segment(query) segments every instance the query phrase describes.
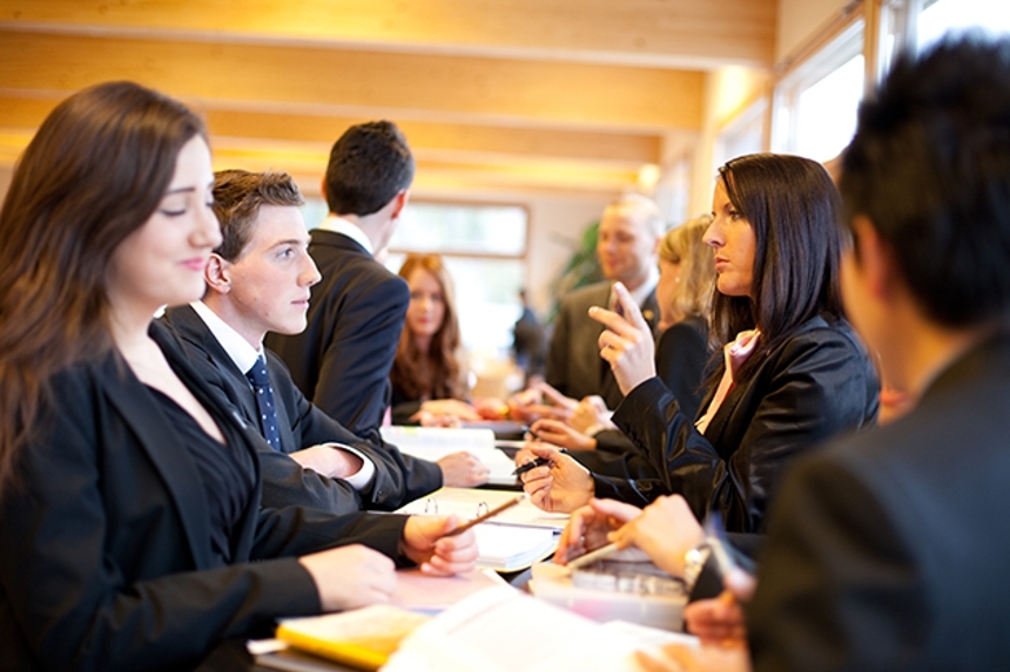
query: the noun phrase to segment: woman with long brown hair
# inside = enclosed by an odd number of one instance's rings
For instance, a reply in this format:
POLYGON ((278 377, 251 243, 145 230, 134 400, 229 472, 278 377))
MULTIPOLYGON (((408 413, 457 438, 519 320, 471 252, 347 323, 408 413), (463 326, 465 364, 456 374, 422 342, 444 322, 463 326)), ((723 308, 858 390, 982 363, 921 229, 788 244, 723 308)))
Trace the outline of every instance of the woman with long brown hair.
POLYGON ((468 389, 465 369, 461 362, 461 341, 453 283, 441 257, 437 254, 409 254, 398 273, 409 284, 410 302, 390 377, 392 385, 392 416, 394 424, 414 422, 431 425, 441 425, 480 420, 480 414, 466 401, 468 389))
POLYGON ((191 668, 224 638, 246 636, 281 616, 348 608, 388 600, 395 584, 394 561, 415 561, 435 574, 470 568, 477 552, 470 535, 442 538, 454 522, 361 514, 336 517, 298 508, 260 509, 259 434, 230 414, 187 361, 179 343, 151 318, 160 307, 195 301, 204 293, 203 271, 221 236, 211 205, 214 178, 203 122, 180 103, 136 84, 119 82, 89 88, 60 103, 44 122, 19 161, 0 216, 0 444, 0 642, 5 669, 74 669, 93 670, 191 668))

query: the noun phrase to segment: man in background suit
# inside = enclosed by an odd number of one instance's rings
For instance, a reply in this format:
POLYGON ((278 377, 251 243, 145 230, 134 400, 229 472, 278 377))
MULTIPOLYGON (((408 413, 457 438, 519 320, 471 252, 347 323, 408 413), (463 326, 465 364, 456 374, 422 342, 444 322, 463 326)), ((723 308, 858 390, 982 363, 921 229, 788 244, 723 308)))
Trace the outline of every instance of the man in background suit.
POLYGON ((665 229, 665 223, 655 203, 642 195, 627 195, 607 206, 600 221, 596 252, 606 281, 575 290, 563 298, 557 315, 546 366, 546 382, 568 397, 579 399, 589 395, 600 395, 610 409, 615 409, 623 398, 609 366, 599 355, 598 339, 603 330, 601 324, 589 318, 588 309, 593 305, 609 307, 614 304, 611 287, 615 281, 621 281, 639 304, 650 327, 655 330, 659 314, 655 291, 658 280, 658 248, 665 229))
POLYGON ((307 329, 297 335, 271 334, 265 344, 285 361, 296 384, 312 402, 357 435, 375 437, 389 405, 391 389, 388 378, 409 303, 409 290, 403 280, 383 267, 373 256, 387 246, 407 202, 415 168, 414 159, 403 135, 392 122, 380 121, 351 126, 334 144, 322 188, 331 214, 311 235, 309 251, 323 278, 313 289, 307 329))
MULTIPOLYGON (((234 169, 215 174, 214 209, 222 227, 223 241, 211 256, 206 272, 207 292, 203 301, 169 310, 165 318, 181 338, 194 363, 211 385, 219 389, 240 417, 258 429, 276 450, 263 455, 265 478, 264 501, 270 507, 296 502, 333 512, 362 508, 394 509, 443 485, 442 465, 408 457, 386 443, 361 440, 304 398, 278 357, 261 346, 266 332, 296 333, 304 328, 310 288, 320 276, 307 252, 308 236, 298 206, 303 202, 295 182, 285 173, 251 173, 234 169), (271 397, 274 427, 267 429, 257 396, 268 392, 271 397), (269 381, 268 389, 258 390, 250 372, 262 359, 269 381), (306 469, 291 466, 292 460, 306 469)), ((465 454, 442 459, 449 465, 469 465, 474 471, 487 471, 471 456, 465 454)), ((450 483, 454 473, 446 466, 450 483)))
MULTIPOLYGON (((1010 660, 1006 615, 1010 592, 1006 558, 1010 557, 1010 412, 1010 39, 986 44, 977 37, 943 42, 917 60, 902 55, 877 93, 861 105, 857 131, 843 158, 840 186, 853 243, 842 259, 842 290, 848 317, 878 357, 884 379, 910 394, 916 404, 910 412, 878 429, 840 440, 798 463, 779 492, 760 559, 757 589, 746 615, 755 670, 1004 670, 1010 660)), ((746 660, 731 668, 723 659, 717 667, 688 669, 746 669, 746 660)))

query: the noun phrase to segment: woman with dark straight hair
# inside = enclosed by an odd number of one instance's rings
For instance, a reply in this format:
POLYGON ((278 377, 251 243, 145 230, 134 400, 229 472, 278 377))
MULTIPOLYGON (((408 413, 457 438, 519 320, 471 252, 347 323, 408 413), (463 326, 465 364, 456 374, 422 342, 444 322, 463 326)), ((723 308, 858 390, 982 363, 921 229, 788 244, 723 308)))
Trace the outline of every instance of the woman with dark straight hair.
POLYGON ((394 562, 416 562, 427 572, 443 574, 471 568, 477 553, 472 535, 445 537, 455 520, 359 514, 337 517, 298 508, 260 509, 261 484, 257 450, 264 440, 222 405, 187 361, 179 343, 152 318, 160 306, 183 304, 204 295, 203 271, 221 236, 212 208, 213 171, 202 121, 180 103, 135 84, 121 81, 89 88, 60 103, 44 122, 20 159, 0 216, 0 450, 0 648, 4 670, 67 669, 190 669, 223 639, 261 632, 279 616, 305 615, 387 601, 395 585, 394 562))
POLYGON ((719 356, 696 418, 681 413, 680 402, 655 375, 652 339, 647 326, 623 287, 617 289, 626 318, 597 306, 590 314, 609 328, 600 336, 601 356, 611 364, 625 398, 612 419, 638 448, 622 465, 609 465, 607 473, 591 473, 549 446, 529 444, 529 451, 553 463, 527 472, 523 479, 535 503, 546 509, 571 511, 597 497, 609 497, 642 506, 665 494, 681 494, 700 521, 709 511, 719 511, 730 531, 760 532, 782 468, 795 456, 838 432, 859 428, 875 420, 879 386, 867 353, 842 315, 837 278, 843 239, 837 224, 839 196, 822 165, 794 155, 755 154, 733 159, 720 169, 713 199, 713 219, 704 240, 713 249, 717 278, 711 332, 719 356))

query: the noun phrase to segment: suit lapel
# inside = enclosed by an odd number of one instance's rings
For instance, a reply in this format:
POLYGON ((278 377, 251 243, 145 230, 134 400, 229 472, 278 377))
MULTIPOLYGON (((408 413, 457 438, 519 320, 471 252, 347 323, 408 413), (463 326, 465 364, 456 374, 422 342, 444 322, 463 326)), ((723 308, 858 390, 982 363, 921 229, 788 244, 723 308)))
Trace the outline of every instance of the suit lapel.
MULTIPOLYGON (((249 425, 241 415, 204 380, 188 359, 174 333, 163 325, 155 323, 151 330, 151 336, 158 343, 173 369, 197 400, 215 418, 228 440, 240 441, 250 455, 255 473, 255 486, 252 499, 243 516, 242 523, 245 532, 237 537, 240 544, 235 550, 235 557, 248 557, 258 520, 262 493, 262 482, 260 462, 256 453, 258 444, 265 450, 272 450, 261 438, 256 427, 249 425), (230 432, 220 423, 230 423, 235 432, 230 432)), ((189 535, 205 542, 209 524, 204 518, 204 530, 199 533, 205 536, 189 535)), ((200 511, 206 511, 206 505, 202 504, 200 511)))
POLYGON ((101 382, 106 396, 135 434, 140 444, 161 476, 180 518, 196 568, 210 566, 209 523, 206 513, 208 508, 198 469, 171 423, 162 411, 159 403, 148 389, 137 379, 124 361, 117 355, 109 358, 101 370, 101 382))
POLYGON ((171 325, 182 339, 191 344, 206 360, 206 364, 218 371, 220 384, 225 387, 224 391, 230 403, 238 409, 244 422, 252 425, 254 429, 258 427, 258 412, 252 390, 244 373, 240 371, 203 321, 189 305, 169 310, 168 314, 171 325))

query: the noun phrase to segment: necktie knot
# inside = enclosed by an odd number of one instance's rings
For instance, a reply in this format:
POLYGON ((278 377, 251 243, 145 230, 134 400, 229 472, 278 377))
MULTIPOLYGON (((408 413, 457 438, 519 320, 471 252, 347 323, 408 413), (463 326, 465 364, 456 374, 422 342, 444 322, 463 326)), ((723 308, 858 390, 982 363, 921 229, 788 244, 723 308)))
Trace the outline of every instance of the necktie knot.
POLYGON ((254 387, 265 387, 269 386, 269 377, 265 361, 262 354, 256 361, 252 368, 245 374, 254 387))

